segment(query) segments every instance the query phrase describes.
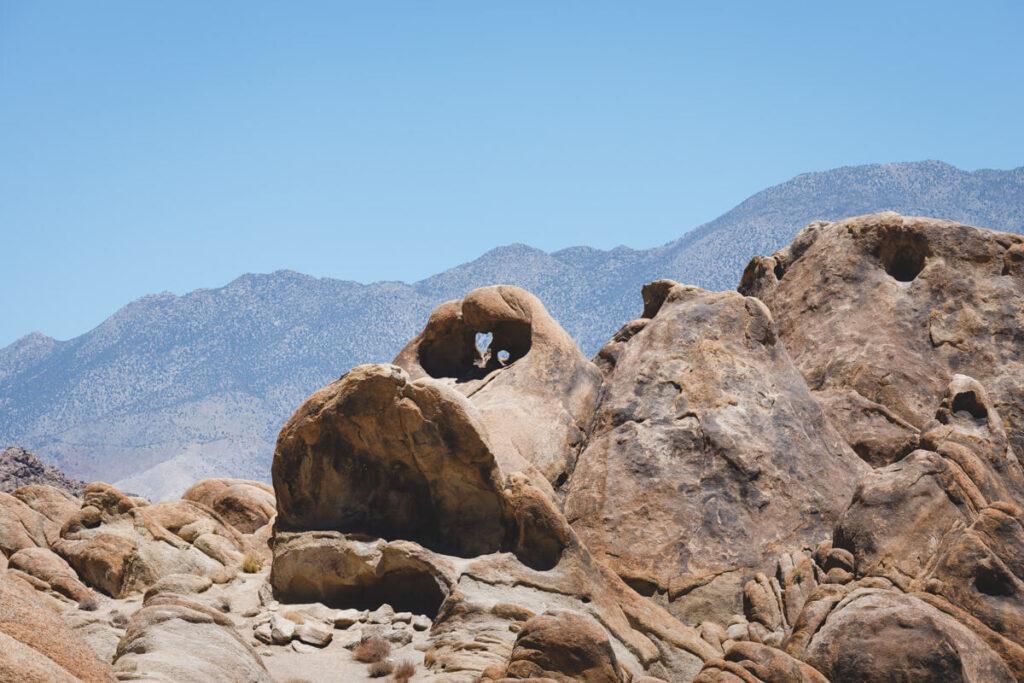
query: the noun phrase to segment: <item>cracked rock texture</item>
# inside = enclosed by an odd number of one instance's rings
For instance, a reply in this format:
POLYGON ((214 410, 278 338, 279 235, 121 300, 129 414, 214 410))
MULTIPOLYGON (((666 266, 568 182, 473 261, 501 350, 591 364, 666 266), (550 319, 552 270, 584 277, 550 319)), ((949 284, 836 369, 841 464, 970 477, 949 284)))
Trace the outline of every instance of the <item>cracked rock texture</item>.
POLYGON ((798 234, 793 243, 769 257, 757 257, 747 266, 739 290, 759 298, 772 310, 780 335, 795 363, 826 408, 836 427, 866 461, 876 467, 897 461, 915 448, 920 430, 931 417, 951 377, 958 373, 972 376, 988 389, 1015 451, 1024 451, 1024 244, 1023 236, 996 232, 947 221, 882 213, 829 223, 813 223, 798 234))
POLYGON ((602 553, 612 567, 639 590, 667 601, 676 615, 690 623, 710 618, 720 620, 739 610, 741 589, 748 576, 782 548, 797 548, 817 542, 836 523, 860 475, 867 470, 825 417, 779 339, 771 313, 759 300, 730 292, 711 292, 662 280, 644 287, 644 316, 626 325, 596 357, 606 375, 595 427, 570 481, 564 511, 591 551, 602 553))

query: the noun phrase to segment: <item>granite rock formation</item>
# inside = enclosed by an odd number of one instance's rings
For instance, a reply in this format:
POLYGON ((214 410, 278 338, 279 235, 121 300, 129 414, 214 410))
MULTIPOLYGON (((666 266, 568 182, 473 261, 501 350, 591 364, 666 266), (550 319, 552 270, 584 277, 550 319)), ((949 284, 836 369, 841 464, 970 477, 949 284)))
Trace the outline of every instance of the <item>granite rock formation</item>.
POLYGON ((780 338, 835 425, 862 457, 875 467, 899 460, 916 448, 922 427, 929 419, 954 373, 971 375, 986 388, 1005 422, 1010 443, 1017 452, 1024 452, 1024 312, 1024 237, 933 219, 882 213, 830 223, 813 223, 798 234, 792 244, 768 257, 757 257, 746 267, 739 290, 762 299, 773 312, 780 338))
POLYGON ((610 565, 634 587, 669 604, 683 621, 723 620, 740 609, 740 592, 745 581, 779 551, 816 543, 838 519, 865 467, 827 420, 791 361, 769 311, 759 300, 728 292, 714 293, 661 280, 643 288, 644 316, 625 325, 595 358, 606 375, 595 427, 570 481, 565 507, 567 517, 591 549, 603 553, 610 565))
POLYGON ((76 495, 38 482, 0 493, 0 681, 215 680, 369 680, 390 670, 415 681, 653 683, 850 683, 864 681, 1024 681, 1024 470, 1021 465, 1022 245, 1020 238, 947 222, 882 214, 810 226, 786 249, 750 263, 738 292, 710 292, 662 279, 643 287, 644 311, 587 361, 535 297, 509 285, 482 288, 441 306, 392 363, 358 366, 310 396, 280 431, 273 468, 274 487, 232 478, 199 481, 180 499, 152 504, 97 481, 76 495))
POLYGON ((10 492, 27 485, 42 485, 51 486, 67 492, 72 495, 81 495, 86 483, 68 478, 58 468, 43 464, 36 455, 20 447, 14 446, 4 449, 0 454, 0 492, 10 492))

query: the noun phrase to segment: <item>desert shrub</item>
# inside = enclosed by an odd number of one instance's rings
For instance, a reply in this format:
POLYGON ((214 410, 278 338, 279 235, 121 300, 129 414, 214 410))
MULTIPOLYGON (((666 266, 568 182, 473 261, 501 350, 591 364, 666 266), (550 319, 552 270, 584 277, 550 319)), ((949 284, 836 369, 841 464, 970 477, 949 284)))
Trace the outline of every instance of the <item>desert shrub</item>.
POLYGON ((358 661, 365 662, 379 662, 385 659, 390 652, 390 643, 382 638, 375 636, 361 639, 352 652, 358 661))
POLYGON ((78 603, 78 609, 85 611, 94 611, 98 609, 99 605, 99 600, 94 594, 89 596, 78 603))
POLYGON ((242 563, 242 570, 246 573, 257 573, 263 568, 263 563, 259 556, 250 551, 245 554, 242 563))
POLYGON ((114 628, 122 629, 126 627, 129 619, 120 611, 113 611, 110 616, 110 623, 114 628))
POLYGON ((413 661, 405 660, 396 665, 393 672, 393 677, 396 683, 406 683, 415 673, 416 669, 416 665, 413 661))
POLYGON ((392 672, 393 668, 393 664, 390 661, 384 660, 371 663, 368 669, 369 676, 372 678, 377 678, 385 676, 392 672))

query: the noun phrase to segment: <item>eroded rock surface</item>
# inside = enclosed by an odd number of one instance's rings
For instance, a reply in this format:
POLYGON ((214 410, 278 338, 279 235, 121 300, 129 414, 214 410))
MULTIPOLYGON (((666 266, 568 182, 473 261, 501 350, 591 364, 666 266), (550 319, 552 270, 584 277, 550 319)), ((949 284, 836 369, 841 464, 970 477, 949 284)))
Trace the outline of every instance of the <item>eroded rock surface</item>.
POLYGON ((98 659, 93 651, 60 617, 56 609, 26 583, 0 570, 0 680, 14 682, 48 683, 70 681, 85 681, 91 683, 104 683, 114 680, 110 668, 98 659))
POLYGON ((53 547, 89 585, 114 597, 122 597, 130 592, 143 590, 164 575, 178 573, 193 573, 224 581, 236 572, 244 557, 247 547, 241 535, 210 509, 190 501, 176 500, 146 506, 106 484, 94 483, 86 487, 81 510, 65 523, 53 547))
POLYGON ((11 446, 0 451, 0 492, 11 492, 26 485, 40 485, 51 486, 65 491, 71 495, 81 495, 86 483, 68 478, 56 467, 44 465, 35 454, 17 446, 11 446))
POLYGON ((812 223, 789 246, 768 257, 757 257, 747 266, 739 290, 762 299, 773 312, 781 338, 812 389, 819 393, 835 424, 859 454, 875 467, 899 460, 915 448, 918 431, 929 421, 951 377, 957 373, 972 376, 984 385, 1005 422, 1008 437, 1016 452, 1024 451, 1024 237, 972 227, 947 221, 882 213, 828 223, 812 223))
MULTIPOLYGON (((464 299, 445 303, 432 313, 423 331, 406 346, 393 362, 407 372, 413 380, 428 376, 445 383, 467 396, 478 411, 500 456, 513 452, 539 469, 545 478, 556 487, 565 481, 581 448, 601 381, 598 370, 584 357, 571 337, 552 319, 538 299, 521 288, 499 285, 472 290, 464 299), (489 344, 477 338, 488 334, 491 338, 489 344)), ((509 469, 509 463, 501 462, 502 467, 509 469)))
POLYGON ((182 495, 182 499, 202 504, 214 510, 230 525, 242 534, 252 534, 270 522, 276 510, 273 488, 261 482, 238 479, 205 479, 193 485, 182 495))
POLYGON ((662 672, 681 680, 691 677, 713 650, 694 632, 631 590, 584 548, 558 508, 558 500, 546 477, 506 440, 491 441, 489 425, 473 402, 447 383, 426 376, 414 381, 396 365, 360 366, 312 396, 282 429, 273 468, 278 503, 272 583, 281 600, 321 600, 339 607, 368 607, 391 591, 394 601, 435 615, 425 666, 454 680, 471 680, 488 668, 506 666, 522 621, 553 606, 593 615, 604 626, 620 660, 631 670, 662 672))
POLYGON ((194 588, 178 582, 163 589, 148 592, 142 608, 132 616, 116 653, 113 667, 119 680, 141 680, 173 682, 194 680, 215 681, 230 681, 234 683, 271 683, 271 678, 257 653, 235 628, 232 620, 194 595, 194 588))
POLYGON ((704 619, 724 619, 740 609, 740 589, 755 570, 773 562, 777 552, 816 543, 838 519, 866 467, 845 444, 816 403, 778 336, 770 312, 759 300, 728 292, 715 293, 661 280, 644 288, 645 317, 627 324, 596 357, 606 375, 595 430, 569 482, 565 513, 590 549, 601 552, 616 571, 645 594, 659 593, 673 605, 673 612, 692 623, 704 619))

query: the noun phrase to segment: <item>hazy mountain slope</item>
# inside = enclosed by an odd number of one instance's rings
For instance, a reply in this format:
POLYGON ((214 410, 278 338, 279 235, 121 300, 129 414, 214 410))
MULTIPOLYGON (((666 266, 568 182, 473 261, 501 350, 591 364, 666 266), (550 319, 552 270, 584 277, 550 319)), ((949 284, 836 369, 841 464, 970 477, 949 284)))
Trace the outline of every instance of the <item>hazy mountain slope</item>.
POLYGON ((572 248, 550 254, 524 245, 505 246, 418 283, 358 283, 316 278, 285 271, 267 275, 244 275, 221 289, 199 290, 180 297, 168 293, 137 299, 88 334, 62 343, 34 333, 0 351, 0 445, 21 444, 75 477, 115 481, 123 488, 158 497, 176 495, 195 479, 216 474, 265 478, 277 432, 292 409, 311 392, 357 363, 388 360, 417 332, 436 303, 458 297, 474 287, 500 282, 523 286, 536 294, 590 355, 625 321, 640 313, 639 286, 663 276, 713 289, 734 288, 749 257, 781 248, 808 222, 890 209, 906 214, 933 215, 1012 232, 1024 232, 1024 170, 964 172, 939 162, 850 167, 803 175, 753 196, 728 213, 665 246, 647 250, 572 248))

